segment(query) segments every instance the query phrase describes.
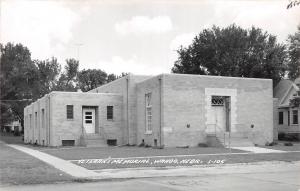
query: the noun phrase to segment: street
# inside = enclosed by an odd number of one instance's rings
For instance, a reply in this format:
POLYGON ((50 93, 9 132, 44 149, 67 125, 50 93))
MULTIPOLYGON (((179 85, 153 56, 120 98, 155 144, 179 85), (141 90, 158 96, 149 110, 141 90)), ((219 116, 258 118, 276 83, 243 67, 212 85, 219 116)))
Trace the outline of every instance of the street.
MULTIPOLYGON (((77 183, 64 183, 54 184, 32 185, 13 186, 5 187, 0 186, 0 190, 9 191, 21 190, 30 191, 41 190, 46 191, 54 190, 58 191, 89 190, 108 190, 113 191, 130 190, 147 191, 160 190, 164 191, 187 190, 193 191, 194 190, 238 190, 251 191, 255 189, 262 190, 282 191, 283 190, 293 190, 298 191, 300 188, 300 169, 299 162, 293 163, 278 163, 278 169, 273 167, 277 165, 269 162, 259 165, 244 164, 245 169, 240 165, 232 165, 230 170, 223 168, 214 168, 215 173, 207 173, 208 171, 201 168, 185 168, 186 175, 176 176, 166 176, 151 178, 125 179, 103 180, 99 182, 77 183), (192 175, 189 171, 193 171, 192 175), (198 174, 194 172, 198 170, 198 174)), ((210 169, 214 167, 206 167, 210 169)))

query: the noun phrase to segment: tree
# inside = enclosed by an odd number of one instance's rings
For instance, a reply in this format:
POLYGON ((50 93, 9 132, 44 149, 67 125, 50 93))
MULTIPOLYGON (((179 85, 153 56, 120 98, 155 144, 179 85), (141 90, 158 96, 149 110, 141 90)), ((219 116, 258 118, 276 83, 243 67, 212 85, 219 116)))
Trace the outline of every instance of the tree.
MULTIPOLYGON (((108 79, 107 73, 99 69, 98 70, 94 69, 90 69, 86 70, 83 70, 79 72, 78 76, 79 86, 81 90, 85 92, 100 86, 106 83, 108 79)), ((112 77, 110 77, 110 80, 112 80, 112 77)))
POLYGON ((221 28, 214 26, 210 29, 205 29, 195 37, 192 44, 186 48, 182 47, 177 50, 179 56, 172 69, 172 72, 177 73, 226 76, 263 78, 269 78, 273 79, 275 85, 284 77, 286 69, 286 55, 285 46, 276 42, 276 37, 261 30, 261 29, 253 27, 247 30, 233 24, 226 28, 221 28))
POLYGON ((16 44, 8 43, 5 45, 0 44, 1 53, 0 64, 1 69, 0 78, 1 93, 0 97, 1 101, 0 103, 1 111, 1 124, 6 123, 16 118, 20 120, 23 125, 23 109, 29 102, 24 100, 32 99, 34 100, 39 97, 38 82, 38 69, 35 65, 31 59, 31 54, 28 48, 23 46, 22 44, 16 44))
POLYGON ((107 83, 111 82, 117 79, 119 77, 114 74, 109 74, 107 77, 107 83))
POLYGON ((72 58, 66 60, 66 64, 63 72, 60 76, 56 86, 55 86, 54 90, 59 91, 70 91, 72 92, 77 91, 78 87, 78 81, 79 65, 79 61, 72 58))
POLYGON ((41 97, 50 92, 53 90, 57 82, 57 78, 60 72, 61 68, 60 64, 58 63, 56 58, 53 57, 49 60, 45 60, 39 61, 41 60, 35 60, 34 62, 38 68, 39 87, 39 91, 40 97, 41 97))
POLYGON ((289 78, 294 80, 295 79, 298 77, 300 77, 300 24, 298 27, 298 31, 293 35, 289 35, 288 40, 288 56, 289 60, 288 65, 288 74, 289 78))

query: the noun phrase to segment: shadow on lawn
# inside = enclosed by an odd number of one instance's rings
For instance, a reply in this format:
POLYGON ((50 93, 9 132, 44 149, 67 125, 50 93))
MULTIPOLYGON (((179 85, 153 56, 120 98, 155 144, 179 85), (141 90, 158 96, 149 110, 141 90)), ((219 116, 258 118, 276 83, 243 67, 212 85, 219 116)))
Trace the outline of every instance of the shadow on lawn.
POLYGON ((11 133, 0 133, 0 141, 2 141, 8 144, 24 144, 23 140, 23 136, 22 135, 20 136, 15 136, 11 133))

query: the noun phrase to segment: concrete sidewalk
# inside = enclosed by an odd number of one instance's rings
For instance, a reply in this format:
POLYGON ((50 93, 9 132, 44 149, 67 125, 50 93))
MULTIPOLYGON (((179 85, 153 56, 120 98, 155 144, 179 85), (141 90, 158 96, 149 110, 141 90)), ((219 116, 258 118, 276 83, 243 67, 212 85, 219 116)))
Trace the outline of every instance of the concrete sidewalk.
MULTIPOLYGON (((0 190, 11 191, 16 191, 20 190, 25 191, 50 191, 54 190, 59 191, 87 190, 92 191, 104 190, 117 191, 122 191, 126 190, 135 191, 151 191, 155 190, 168 191, 197 191, 202 190, 217 191, 221 190, 244 191, 262 190, 266 191, 299 190, 300 184, 299 162, 291 163, 271 162, 273 163, 261 163, 254 165, 232 165, 227 170, 222 167, 220 168, 187 168, 184 170, 180 169, 185 176, 164 176, 149 178, 129 179, 110 181, 105 181, 86 183, 72 183, 54 184, 32 185, 27 185, 4 187, 0 186, 0 190)), ((157 172, 178 173, 169 169, 167 170, 157 170, 157 172)), ((141 169, 141 174, 144 172, 141 169)), ((117 170, 115 173, 118 174, 117 170)))
POLYGON ((205 165, 186 167, 181 167, 149 168, 150 167, 143 168, 121 169, 89 170, 71 163, 71 162, 46 154, 42 152, 21 146, 17 145, 7 145, 19 150, 35 157, 66 173, 78 178, 101 179, 118 179, 139 178, 160 177, 191 176, 195 176, 211 174, 222 174, 235 173, 258 172, 264 172, 267 170, 270 172, 283 172, 289 170, 293 171, 296 170, 300 173, 300 161, 292 162, 280 162, 276 161, 270 162, 243 163, 233 164, 205 165))
POLYGON ((93 171, 89 170, 74 164, 70 162, 53 156, 36 150, 25 147, 18 145, 12 145, 8 144, 8 146, 23 152, 32 156, 66 173, 72 176, 79 178, 89 178, 98 177, 99 175, 100 174, 93 171))
POLYGON ((288 151, 285 151, 279 150, 264 148, 260 147, 256 147, 252 146, 254 147, 231 147, 232 149, 236 149, 245 151, 255 153, 284 153, 288 151))

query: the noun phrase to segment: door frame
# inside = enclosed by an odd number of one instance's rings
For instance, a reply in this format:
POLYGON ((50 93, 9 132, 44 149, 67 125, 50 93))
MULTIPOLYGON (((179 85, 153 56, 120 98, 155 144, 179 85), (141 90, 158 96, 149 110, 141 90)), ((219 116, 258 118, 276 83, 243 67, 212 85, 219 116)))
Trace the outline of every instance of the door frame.
POLYGON ((82 106, 82 128, 86 128, 84 126, 85 123, 84 119, 85 121, 84 117, 85 117, 84 111, 90 109, 90 110, 94 110, 94 133, 99 133, 99 129, 97 128, 99 125, 98 107, 99 106, 82 106))

